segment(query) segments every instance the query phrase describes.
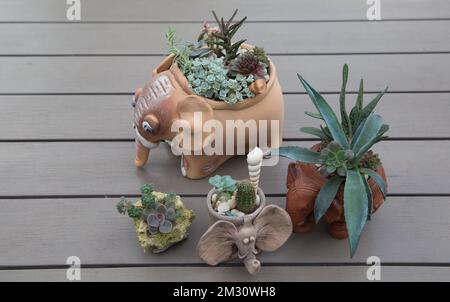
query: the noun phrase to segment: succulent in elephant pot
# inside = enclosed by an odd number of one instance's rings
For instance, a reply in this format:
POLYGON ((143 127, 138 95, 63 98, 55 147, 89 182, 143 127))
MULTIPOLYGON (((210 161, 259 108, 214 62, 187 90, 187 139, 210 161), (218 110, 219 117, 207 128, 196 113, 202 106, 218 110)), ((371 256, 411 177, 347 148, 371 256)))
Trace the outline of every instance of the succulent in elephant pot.
POLYGON ((192 43, 178 40, 173 29, 169 29, 166 34, 169 55, 153 70, 151 80, 141 88, 136 89, 132 102, 134 109, 134 123, 136 152, 135 163, 136 167, 143 167, 148 161, 151 150, 156 148, 161 142, 168 142, 173 153, 181 157, 181 172, 186 178, 197 179, 205 177, 211 174, 231 157, 248 153, 256 143, 251 140, 247 126, 249 122, 260 126, 260 121, 265 121, 268 127, 257 127, 251 135, 257 137, 266 137, 267 146, 260 146, 268 149, 280 147, 282 141, 284 110, 283 94, 277 78, 275 66, 267 56, 262 48, 246 44, 244 40, 234 41, 235 35, 244 23, 245 17, 237 22, 233 21, 238 11, 235 11, 231 18, 225 20, 213 14, 218 24, 217 29, 205 24, 197 41, 192 43), (229 127, 229 121, 234 122, 234 127, 229 127))
POLYGON ((330 224, 328 233, 337 238, 348 238, 351 257, 355 254, 361 234, 366 223, 371 218, 371 214, 377 210, 385 198, 387 186, 385 173, 378 156, 370 149, 382 139, 389 128, 382 120, 381 116, 374 113, 374 109, 387 89, 378 94, 371 102, 364 106, 363 97, 363 81, 361 80, 356 102, 348 115, 345 101, 348 66, 344 64, 343 73, 343 81, 339 100, 340 108, 340 121, 324 98, 307 82, 299 75, 300 80, 318 112, 314 113, 305 112, 310 116, 324 122, 319 128, 307 127, 300 129, 304 132, 318 137, 322 141, 310 149, 294 146, 281 147, 271 154, 286 157, 298 161, 289 165, 287 181, 288 190, 286 207, 292 219, 295 232, 306 232, 323 217, 330 224))
POLYGON ((195 217, 193 211, 187 209, 181 200, 181 198, 174 193, 168 193, 154 192, 152 184, 146 184, 141 187, 141 197, 137 202, 133 203, 122 197, 116 206, 119 213, 126 214, 133 219, 134 225, 139 242, 144 251, 149 250, 154 253, 159 253, 165 251, 171 246, 187 238, 189 229, 192 222, 195 217))

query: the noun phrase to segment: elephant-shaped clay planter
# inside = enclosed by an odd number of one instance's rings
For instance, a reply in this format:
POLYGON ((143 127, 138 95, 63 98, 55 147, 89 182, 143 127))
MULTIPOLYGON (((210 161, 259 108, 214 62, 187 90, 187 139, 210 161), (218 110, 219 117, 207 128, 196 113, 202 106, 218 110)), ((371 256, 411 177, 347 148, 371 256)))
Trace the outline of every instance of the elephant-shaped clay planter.
MULTIPOLYGON (((163 141, 170 142, 184 130, 172 131, 172 124, 177 120, 185 120, 192 130, 190 134, 191 144, 181 146, 183 150, 189 149, 190 153, 183 152, 181 159, 181 172, 186 178, 197 179, 205 177, 212 173, 227 160, 237 154, 237 150, 244 150, 246 154, 255 146, 249 146, 249 131, 245 129, 244 122, 253 121, 259 126, 261 121, 267 121, 266 134, 261 133, 260 127, 257 128, 259 141, 265 136, 268 148, 276 148, 281 146, 284 115, 284 102, 281 88, 278 81, 275 66, 271 61, 269 67, 269 81, 255 88, 256 96, 240 101, 233 105, 229 105, 222 101, 217 101, 196 95, 190 90, 187 79, 173 61, 175 56, 171 55, 164 59, 152 73, 152 79, 142 88, 137 89, 133 98, 136 151, 135 165, 140 168, 147 163, 150 151, 163 141), (240 140, 233 127, 233 133, 228 133, 233 140, 234 152, 227 154, 226 120, 233 121, 244 121, 241 125, 235 128, 242 133, 246 141, 240 140), (206 155, 203 146, 218 145, 217 138, 223 140, 223 150, 212 155, 206 155), (210 120, 218 121, 222 126, 221 134, 212 130, 203 129, 203 125, 210 120), (194 124, 194 115, 198 116, 202 116, 201 125, 194 124), (195 142, 201 140, 199 144, 195 142)), ((254 144, 263 145, 260 141, 254 144)))
MULTIPOLYGON (((296 233, 304 233, 310 230, 315 225, 314 216, 314 210, 315 200, 322 186, 327 182, 327 178, 320 173, 315 165, 310 164, 297 163, 289 163, 288 169, 287 182, 286 209, 291 217, 293 225, 293 231, 296 233)), ((337 194, 330 207, 324 215, 325 221, 329 224, 328 229, 328 233, 333 237, 339 239, 346 239, 348 236, 344 214, 344 205, 343 198, 344 184, 342 184, 339 189, 337 194)), ((373 212, 377 211, 384 201, 383 196, 375 181, 369 178, 368 183, 372 191, 373 203, 373 212)), ((384 169, 381 165, 376 171, 382 178, 387 186, 387 181, 384 169)), ((315 145, 311 149, 315 151, 319 151, 319 146, 315 145)))
POLYGON ((210 265, 215 265, 236 258, 241 259, 249 273, 254 274, 259 272, 261 265, 260 261, 255 256, 262 251, 274 251, 283 245, 288 239, 292 232, 292 225, 291 220, 287 212, 281 208, 275 205, 269 205, 265 206, 265 199, 264 194, 261 189, 257 189, 261 202, 258 208, 251 214, 240 217, 231 217, 223 216, 214 211, 211 206, 211 196, 214 191, 213 189, 207 197, 208 208, 212 224, 208 230, 201 237, 197 247, 198 253, 201 259, 210 265))

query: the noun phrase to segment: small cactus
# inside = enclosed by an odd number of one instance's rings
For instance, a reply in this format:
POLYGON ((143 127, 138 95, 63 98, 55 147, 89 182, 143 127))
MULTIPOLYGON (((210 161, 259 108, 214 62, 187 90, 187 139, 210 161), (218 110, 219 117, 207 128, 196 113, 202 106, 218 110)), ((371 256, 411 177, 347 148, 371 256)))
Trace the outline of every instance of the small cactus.
POLYGON ((252 183, 249 181, 242 181, 237 184, 236 195, 235 200, 236 198, 236 201, 237 209, 242 212, 246 214, 250 214, 251 213, 255 210, 256 206, 256 195, 255 190, 252 183))

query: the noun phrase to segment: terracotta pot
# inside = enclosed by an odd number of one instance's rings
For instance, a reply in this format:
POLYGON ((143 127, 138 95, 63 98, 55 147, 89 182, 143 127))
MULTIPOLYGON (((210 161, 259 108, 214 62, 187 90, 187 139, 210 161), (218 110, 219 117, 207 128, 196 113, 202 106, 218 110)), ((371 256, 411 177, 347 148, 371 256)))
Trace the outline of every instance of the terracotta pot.
MULTIPOLYGON (((206 200, 206 204, 210 220, 210 225, 214 224, 217 221, 221 220, 228 221, 232 223, 236 226, 243 225, 244 221, 244 216, 240 217, 233 217, 229 216, 221 215, 213 209, 212 204, 212 198, 213 194, 217 193, 216 189, 213 188, 208 194, 206 200)), ((244 215, 252 220, 257 216, 258 216, 261 211, 264 207, 266 203, 265 195, 261 188, 258 188, 257 193, 260 199, 260 203, 256 210, 250 214, 244 215)))
MULTIPOLYGON (((312 164, 303 164, 298 162, 289 164, 288 169, 287 182, 286 209, 291 217, 293 224, 293 231, 297 233, 303 233, 308 231, 315 225, 314 216, 314 206, 316 197, 322 187, 326 183, 327 178, 320 174, 316 166, 312 164)), ((342 184, 337 194, 330 207, 323 218, 329 224, 328 231, 331 236, 340 239, 348 238, 344 215, 343 198, 344 184, 342 184)), ((380 207, 384 200, 381 191, 373 180, 369 178, 368 183, 371 189, 373 197, 373 207, 372 212, 375 212, 380 207)), ((381 165, 376 171, 383 179, 387 186, 387 181, 384 169, 381 165)), ((315 145, 311 149, 315 151, 319 151, 319 145, 315 145)))
MULTIPOLYGON (((134 111, 134 124, 136 136, 136 154, 135 165, 141 167, 146 164, 151 149, 157 146, 161 140, 171 142, 182 131, 172 132, 171 127, 174 121, 180 119, 186 121, 191 127, 191 146, 181 146, 193 152, 183 155, 181 159, 181 170, 183 175, 189 178, 196 179, 205 177, 211 174, 227 160, 237 154, 237 150, 243 150, 247 154, 255 145, 249 146, 248 132, 244 126, 236 128, 244 134, 245 142, 239 141, 235 132, 234 139, 234 154, 229 155, 206 155, 202 148, 205 144, 209 145, 214 139, 214 133, 204 131, 203 126, 207 120, 217 120, 222 126, 223 154, 227 148, 226 120, 240 120, 244 122, 255 120, 258 126, 259 121, 267 121, 267 145, 271 148, 278 148, 282 142, 284 114, 284 102, 281 88, 278 81, 275 65, 270 61, 268 82, 264 85, 257 83, 251 88, 258 93, 254 98, 245 99, 233 105, 229 105, 222 101, 217 101, 196 95, 189 89, 187 79, 173 62, 173 55, 165 58, 152 73, 152 80, 145 85, 143 89, 137 89, 133 99, 134 111), (195 127, 194 122, 194 113, 202 112, 202 125, 195 127), (271 121, 279 121, 279 127, 272 127, 271 121), (202 141, 196 144, 196 140, 202 141)), ((259 145, 266 142, 255 142, 259 145)), ((252 47, 246 44, 247 48, 252 47)), ((258 132, 258 137, 262 136, 258 132)))

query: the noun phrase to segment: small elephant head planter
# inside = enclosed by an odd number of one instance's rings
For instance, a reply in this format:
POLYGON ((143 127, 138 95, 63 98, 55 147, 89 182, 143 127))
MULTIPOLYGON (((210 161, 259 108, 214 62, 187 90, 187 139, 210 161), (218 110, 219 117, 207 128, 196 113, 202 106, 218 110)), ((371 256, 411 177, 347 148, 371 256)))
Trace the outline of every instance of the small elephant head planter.
POLYGON ((239 226, 229 221, 219 220, 212 225, 201 238, 198 244, 198 252, 201 259, 210 265, 215 265, 234 258, 238 258, 242 260, 246 268, 250 274, 255 274, 260 271, 261 263, 255 256, 261 251, 274 251, 283 245, 288 239, 292 232, 292 224, 289 215, 282 209, 275 205, 268 205, 261 210, 258 215, 254 218, 250 215, 243 216, 243 224, 239 226))
POLYGON ((189 88, 188 80, 174 61, 174 55, 165 58, 153 72, 151 81, 136 90, 132 103, 134 110, 134 122, 136 150, 135 165, 140 168, 148 162, 150 150, 158 146, 161 141, 172 142, 183 151, 181 158, 181 172, 186 178, 197 179, 202 178, 211 174, 227 160, 242 151, 246 153, 255 146, 250 146, 246 122, 255 123, 257 133, 251 133, 256 137, 267 136, 267 148, 276 148, 281 145, 284 115, 284 105, 282 91, 278 81, 274 64, 270 60, 269 67, 269 79, 262 88, 258 90, 254 97, 245 99, 231 105, 222 101, 218 101, 197 95, 189 88), (191 131, 187 136, 185 128, 173 127, 175 121, 182 121, 191 131), (204 147, 213 145, 222 147, 211 154, 204 151, 204 147), (189 140, 179 142, 176 137, 183 132, 189 140), (260 121, 266 122, 265 127, 260 127, 267 133, 261 134, 259 129, 260 121), (204 126, 208 121, 214 121, 216 127, 204 126), (233 127, 226 126, 228 121, 235 122, 233 127), (229 127, 233 134, 227 133, 229 127), (201 120, 196 119, 199 115, 201 113, 201 120), (238 135, 233 135, 236 128, 238 135), (226 147, 233 144, 234 148, 226 147), (228 149, 233 149, 232 155, 228 149), (240 139, 242 134, 245 139, 240 139))

